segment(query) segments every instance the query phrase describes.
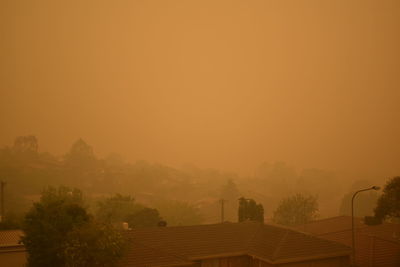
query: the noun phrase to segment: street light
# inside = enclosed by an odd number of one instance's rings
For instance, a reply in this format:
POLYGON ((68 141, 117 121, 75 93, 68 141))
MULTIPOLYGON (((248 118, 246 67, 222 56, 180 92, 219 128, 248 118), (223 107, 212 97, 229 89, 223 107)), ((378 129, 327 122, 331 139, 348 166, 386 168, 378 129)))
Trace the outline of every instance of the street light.
POLYGON ((354 200, 356 195, 361 192, 371 190, 380 190, 380 187, 378 186, 372 186, 372 187, 356 191, 353 195, 352 197, 351 206, 352 224, 352 244, 353 260, 353 264, 355 267, 355 259, 356 253, 355 244, 355 240, 354 223, 354 200))

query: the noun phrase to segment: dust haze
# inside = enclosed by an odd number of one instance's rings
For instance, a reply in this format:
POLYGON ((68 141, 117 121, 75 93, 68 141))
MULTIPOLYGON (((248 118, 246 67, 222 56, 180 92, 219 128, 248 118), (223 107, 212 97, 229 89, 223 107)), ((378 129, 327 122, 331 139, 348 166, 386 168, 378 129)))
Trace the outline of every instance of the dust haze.
POLYGON ((323 168, 348 172, 355 174, 385 177, 399 173, 400 100, 400 39, 399 35, 400 5, 399 1, 314 1, 304 5, 297 1, 184 1, 117 1, 111 5, 106 1, 1 1, 1 52, 0 144, 11 144, 16 136, 30 134, 39 137, 41 150, 62 155, 76 139, 82 138, 93 145, 97 154, 104 156, 117 152, 129 161, 146 160, 178 167, 188 163, 203 167, 213 167, 251 176, 261 162, 285 161, 297 168, 323 168))
MULTIPOLYGON (((329 180, 329 185, 342 184, 336 196, 339 201, 354 184, 367 184, 368 179, 383 184, 385 179, 400 174, 400 104, 400 34, 400 1, 316 1, 248 1, 115 1, 111 4, 107 1, 4 1, 0 2, 0 124, 0 146, 12 146, 15 137, 34 135, 39 141, 39 153, 46 152, 59 159, 63 158, 75 141, 81 138, 94 149, 94 153, 98 159, 116 158, 132 164, 170 167, 194 177, 203 177, 200 183, 213 183, 212 177, 218 177, 213 189, 233 180, 266 202, 276 188, 287 193, 303 190, 329 197, 328 189, 314 188, 316 182, 329 180), (270 185, 263 184, 261 177, 271 177, 270 185)), ((326 214, 335 214, 338 208, 331 203, 326 214)))

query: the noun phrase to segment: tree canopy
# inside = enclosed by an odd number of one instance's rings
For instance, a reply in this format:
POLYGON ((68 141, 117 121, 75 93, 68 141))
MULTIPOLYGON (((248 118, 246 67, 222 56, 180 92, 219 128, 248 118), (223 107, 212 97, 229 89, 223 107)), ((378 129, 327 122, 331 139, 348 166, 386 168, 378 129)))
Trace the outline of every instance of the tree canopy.
POLYGON ((143 209, 133 214, 127 216, 126 220, 130 228, 137 227, 145 227, 158 226, 158 225, 162 220, 162 219, 159 214, 158 210, 150 208, 143 208, 143 209))
POLYGON ((278 207, 274 212, 273 219, 274 222, 280 224, 290 226, 298 225, 306 223, 316 218, 317 217, 318 207, 317 197, 310 195, 297 194, 290 197, 283 199, 278 207))
POLYGON ((383 190, 383 194, 379 198, 377 202, 377 206, 374 211, 375 213, 375 217, 380 221, 387 219, 392 219, 396 220, 400 219, 400 176, 396 176, 398 177, 394 177, 387 182, 383 190))
POLYGON ((98 202, 98 207, 96 212, 96 216, 98 220, 111 223, 121 223, 126 221, 128 217, 136 213, 144 208, 143 206, 135 202, 134 198, 129 195, 116 194, 116 195, 107 198, 98 202))
POLYGON ((239 200, 238 218, 239 222, 242 222, 247 220, 254 221, 264 222, 264 209, 262 205, 263 204, 258 204, 252 199, 246 199, 242 197, 239 200))
POLYGON ((87 211, 83 204, 82 193, 78 190, 65 187, 53 188, 51 187, 43 191, 40 201, 34 204, 26 216, 22 227, 26 235, 22 239, 28 253, 28 266, 34 267, 41 266, 112 266, 121 254, 123 246, 123 240, 119 233, 112 229, 110 225, 97 223, 87 211))

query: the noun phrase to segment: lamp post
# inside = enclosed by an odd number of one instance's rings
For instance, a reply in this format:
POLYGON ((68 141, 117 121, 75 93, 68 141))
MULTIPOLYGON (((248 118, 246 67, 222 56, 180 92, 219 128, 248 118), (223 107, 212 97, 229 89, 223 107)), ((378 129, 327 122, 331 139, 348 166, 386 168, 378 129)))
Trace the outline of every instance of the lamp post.
POLYGON ((353 266, 355 266, 356 259, 355 258, 356 254, 355 243, 355 238, 354 219, 354 202, 355 196, 359 193, 365 191, 374 190, 378 190, 381 188, 378 186, 372 186, 372 187, 364 189, 359 190, 354 193, 352 197, 351 203, 351 207, 352 229, 352 243, 353 261, 353 266))

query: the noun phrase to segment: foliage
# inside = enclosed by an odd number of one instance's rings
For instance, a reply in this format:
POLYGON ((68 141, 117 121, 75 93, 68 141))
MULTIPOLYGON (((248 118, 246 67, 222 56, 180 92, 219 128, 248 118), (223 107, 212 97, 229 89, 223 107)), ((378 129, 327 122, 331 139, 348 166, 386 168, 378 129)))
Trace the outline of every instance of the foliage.
POLYGON ((169 226, 175 226, 192 225, 201 224, 203 220, 202 216, 200 214, 198 209, 188 203, 180 201, 176 201, 163 199, 160 199, 153 204, 153 205, 160 213, 163 219, 167 222, 169 226))
POLYGON ((238 216, 239 222, 242 222, 247 220, 254 221, 264 222, 264 209, 262 205, 263 204, 258 204, 252 199, 246 199, 242 197, 242 198, 239 199, 239 203, 238 216))
POLYGON ((115 248, 120 246, 119 240, 111 230, 107 232, 101 232, 105 229, 95 224, 92 216, 88 214, 83 204, 82 193, 76 189, 70 189, 66 187, 52 188, 51 187, 43 191, 40 202, 35 203, 24 219, 23 228, 25 235, 22 239, 28 253, 28 265, 33 267, 40 266, 87 266, 85 261, 89 258, 95 262, 102 262, 103 266, 111 265, 118 258, 119 254, 115 248), (91 244, 90 254, 83 256, 77 250, 87 250, 86 245, 91 244))
POLYGON ((113 266, 116 264, 116 260, 122 256, 126 247, 126 243, 121 234, 114 229, 111 225, 92 221, 81 226, 76 228, 69 232, 64 247, 66 267, 78 267, 113 266))
POLYGON ((278 207, 274 212, 273 219, 274 222, 280 224, 290 226, 298 225, 306 223, 316 218, 317 216, 318 208, 317 197, 310 195, 296 194, 296 195, 283 199, 278 207))
POLYGON ((93 168, 96 164, 96 158, 93 151, 93 148, 89 145, 83 140, 82 139, 78 139, 71 147, 69 152, 65 155, 65 164, 71 168, 78 169, 88 169, 93 168))
POLYGON ((32 135, 28 135, 30 136, 20 136, 16 138, 14 144, 13 149, 15 152, 26 153, 37 153, 38 151, 38 141, 36 137, 32 135))
POLYGON ((379 198, 377 202, 377 206, 374 211, 377 219, 381 221, 387 219, 400 219, 400 176, 396 176, 398 177, 394 177, 387 182, 383 190, 383 194, 379 198))
POLYGON ((129 216, 134 214, 144 208, 143 206, 135 202, 134 198, 128 195, 126 196, 119 194, 115 195, 98 202, 98 208, 96 214, 96 218, 101 221, 106 222, 113 223, 117 223, 124 222, 127 218, 129 216))
POLYGON ((143 208, 143 209, 131 215, 128 215, 126 220, 128 223, 129 227, 133 228, 134 227, 146 227, 157 226, 160 221, 162 221, 162 219, 159 214, 159 212, 155 209, 147 208, 143 208))

